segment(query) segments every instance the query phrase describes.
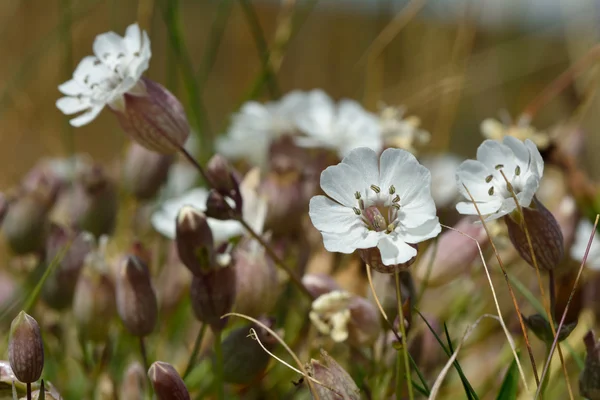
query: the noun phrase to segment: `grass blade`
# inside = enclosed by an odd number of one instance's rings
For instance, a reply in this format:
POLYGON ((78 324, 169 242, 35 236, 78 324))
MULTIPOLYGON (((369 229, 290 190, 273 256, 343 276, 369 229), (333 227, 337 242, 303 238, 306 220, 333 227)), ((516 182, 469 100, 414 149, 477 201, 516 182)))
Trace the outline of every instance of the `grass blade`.
MULTIPOLYGON (((459 374, 462 382, 468 399, 473 399, 473 397, 471 393, 471 392, 475 393, 473 389, 466 378, 462 372, 462 368, 458 365, 458 361, 456 361, 457 365, 457 371, 461 370, 459 374)), ((452 343, 452 342, 447 326, 446 322, 444 322, 444 330, 448 344, 449 350, 451 354, 454 353, 454 349, 452 343)))
POLYGON ((515 362, 514 358, 506 374, 496 399, 501 400, 516 399, 517 397, 519 381, 519 374, 516 361, 515 362))

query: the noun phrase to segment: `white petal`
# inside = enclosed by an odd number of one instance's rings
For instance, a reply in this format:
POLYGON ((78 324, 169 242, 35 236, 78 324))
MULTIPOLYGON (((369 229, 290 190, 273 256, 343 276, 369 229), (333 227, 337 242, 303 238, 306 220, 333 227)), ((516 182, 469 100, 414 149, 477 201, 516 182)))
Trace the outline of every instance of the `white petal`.
POLYGON ((94 106, 84 113, 75 118, 70 120, 70 124, 75 127, 79 127, 87 124, 93 120, 102 110, 104 106, 94 106))
POLYGON ((397 238, 395 238, 391 235, 387 235, 379 241, 377 246, 380 252, 382 261, 384 265, 392 265, 405 263, 417 254, 416 249, 397 238))
POLYGON ((544 162, 542 157, 536 145, 530 140, 526 138, 525 143, 530 155, 530 170, 536 174, 537 174, 540 179, 543 176, 544 162))
POLYGON ((514 155, 520 164, 528 165, 530 157, 529 151, 524 143, 520 140, 512 136, 505 136, 503 142, 503 144, 509 147, 513 151, 514 155))
POLYGON ((365 147, 363 147, 352 150, 341 162, 351 166, 362 173, 364 182, 370 182, 370 184, 379 185, 379 158, 376 152, 369 148, 365 147))
POLYGON ((93 51, 96 57, 104 63, 116 60, 120 54, 126 55, 128 53, 122 37, 113 32, 107 32, 97 36, 93 44, 93 51))
POLYGON ((142 42, 141 41, 141 31, 138 24, 135 23, 128 26, 126 30, 124 38, 123 38, 128 50, 131 52, 135 52, 140 51, 142 42))
POLYGON ((319 230, 333 233, 346 232, 358 225, 364 225, 360 217, 356 215, 352 208, 346 207, 339 204, 324 196, 315 196, 310 200, 309 209, 309 215, 314 226, 319 230))
MULTIPOLYGON (((575 239, 570 251, 571 257, 578 261, 583 261, 587 249, 588 243, 593 232, 593 224, 589 221, 585 219, 581 219, 577 227, 575 239)), ((586 263, 592 270, 600 270, 600 241, 598 238, 598 233, 595 233, 586 261, 586 263)))
POLYGON ((437 217, 433 217, 433 218, 416 227, 412 227, 400 226, 394 231, 398 234, 399 239, 408 243, 419 243, 437 236, 441 231, 441 226, 437 217))
POLYGON ((238 221, 232 220, 219 220, 211 218, 207 218, 207 222, 212 232, 213 238, 216 246, 227 241, 232 238, 243 235, 245 231, 242 225, 238 221))
POLYGON ((328 167, 321 173, 320 182, 320 186, 326 194, 343 205, 349 207, 353 207, 357 205, 357 201, 354 194, 358 191, 362 193, 364 189, 369 187, 371 183, 365 182, 361 172, 347 164, 341 163, 340 164, 328 167))
POLYGON ((503 165, 508 171, 514 171, 515 164, 514 160, 515 158, 511 149, 507 146, 493 140, 485 140, 479 147, 477 151, 477 160, 481 162, 490 168, 494 168, 499 165, 503 165))
POLYGON ((362 249, 371 248, 376 246, 382 234, 380 232, 370 231, 364 227, 359 227, 351 230, 347 232, 339 233, 321 232, 323 237, 323 242, 326 249, 331 252, 339 252, 349 254, 353 252, 357 249, 362 249))
MULTIPOLYGON (((486 202, 477 203, 477 207, 479 211, 483 216, 494 213, 499 210, 502 205, 502 200, 494 198, 492 201, 486 202)), ((469 202, 459 202, 456 206, 457 211, 461 214, 470 215, 478 215, 476 208, 472 202, 468 201, 469 202)))
POLYGON ((65 114, 70 115, 89 109, 91 106, 89 99, 84 97, 80 98, 72 97, 62 97, 57 100, 56 103, 57 108, 65 114))
POLYGON ((68 96, 76 96, 83 93, 89 92, 88 88, 82 85, 74 79, 71 79, 58 86, 59 91, 64 94, 68 96))
POLYGON ((431 180, 430 172, 426 168, 419 164, 415 157, 408 151, 401 149, 388 148, 382 154, 380 160, 380 178, 379 180, 382 190, 388 190, 390 186, 394 186, 401 200, 401 205, 410 203, 418 194, 421 188, 430 188, 431 180))
POLYGON ((464 186, 466 186, 468 190, 476 201, 481 200, 486 200, 490 197, 488 191, 492 184, 486 182, 486 178, 490 175, 493 175, 493 170, 479 161, 473 160, 466 160, 458 166, 456 173, 458 190, 466 199, 470 199, 470 196, 464 186))

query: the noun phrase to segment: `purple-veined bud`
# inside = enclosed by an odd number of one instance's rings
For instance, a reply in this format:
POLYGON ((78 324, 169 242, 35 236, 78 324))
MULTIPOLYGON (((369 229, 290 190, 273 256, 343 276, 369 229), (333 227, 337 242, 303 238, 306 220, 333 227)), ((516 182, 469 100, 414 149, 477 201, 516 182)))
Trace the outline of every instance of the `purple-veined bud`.
MULTIPOLYGON (((350 375, 330 356, 322 349, 320 349, 322 361, 312 359, 306 367, 310 376, 322 383, 324 386, 315 383, 312 386, 319 399, 326 400, 337 400, 341 399, 356 400, 360 400, 360 391, 350 375)), ((317 398, 314 392, 312 398, 317 398)))
POLYGON ((254 240, 248 239, 243 239, 235 248, 234 253, 236 280, 236 300, 234 310, 239 313, 255 317, 267 314, 272 310, 279 296, 279 288, 277 271, 271 259, 267 257, 264 250, 260 244, 254 240))
POLYGON ((175 240, 180 261, 195 275, 199 275, 207 272, 216 267, 215 252, 212 232, 208 224, 206 216, 201 212, 190 206, 183 206, 178 213, 176 221, 176 238, 175 240))
POLYGON ((86 258, 84 266, 79 276, 75 289, 73 300, 73 314, 78 330, 85 339, 97 342, 104 342, 108 335, 112 321, 116 314, 115 286, 109 272, 104 253, 100 250, 89 254, 86 258))
POLYGON ((174 155, 168 154, 163 154, 151 151, 133 141, 128 149, 123 167, 123 183, 126 189, 137 199, 143 201, 151 199, 155 196, 166 181, 169 173, 170 167, 175 159, 174 155))
POLYGON ((428 247, 415 268, 413 268, 414 277, 421 282, 426 281, 427 285, 431 287, 437 287, 448 283, 465 273, 476 260, 479 260, 479 251, 476 243, 470 238, 462 234, 463 233, 470 236, 475 239, 482 249, 482 251, 486 249, 489 243, 483 225, 474 223, 475 219, 471 217, 464 217, 453 227, 460 232, 453 230, 447 230, 440 235, 436 244, 433 243, 428 247))
POLYGON ((239 219, 242 215, 242 208, 238 208, 233 199, 220 193, 215 189, 210 189, 206 205, 206 215, 212 218, 223 220, 239 219))
POLYGON ((317 273, 315 274, 307 274, 302 277, 302 282, 306 288, 311 294, 315 298, 329 292, 342 289, 339 285, 331 276, 326 274, 317 273))
POLYGON ((234 202, 238 210, 242 210, 242 199, 239 186, 241 181, 241 178, 239 174, 221 154, 215 154, 208 162, 206 168, 206 172, 213 186, 218 192, 224 196, 230 197, 234 202))
MULTIPOLYGON (((405 263, 392 265, 386 265, 383 263, 379 249, 376 247, 366 249, 358 249, 359 254, 362 260, 368 265, 376 271, 381 273, 388 274, 393 274, 400 271, 406 271, 416 260, 417 256, 415 256, 405 263)), ((411 246, 418 251, 418 244, 408 244, 411 246)))
MULTIPOLYGON (((260 345, 254 338, 249 337, 251 327, 260 341, 267 350, 272 351, 275 346, 278 342, 263 328, 255 324, 251 324, 232 330, 224 340, 222 344, 223 348, 224 380, 229 383, 240 384, 250 384, 260 379, 270 361, 270 356, 260 345)), ((273 326, 273 322, 262 317, 261 322, 270 328, 273 326)))
POLYGON ((70 306, 72 301, 77 281, 87 255, 93 249, 93 239, 90 234, 83 232, 78 233, 68 228, 53 223, 50 227, 50 232, 46 244, 46 254, 45 258, 48 265, 56 259, 58 264, 53 274, 49 276, 44 285, 42 291, 42 296, 45 302, 51 307, 59 310, 70 306))
POLYGON ((130 363, 125 371, 123 381, 120 390, 120 398, 127 399, 144 399, 147 391, 147 383, 146 372, 143 367, 139 362, 135 361, 130 363))
POLYGON ((9 360, 13 372, 19 381, 26 383, 31 383, 36 381, 40 378, 44 364, 44 351, 40 328, 36 320, 22 310, 11 323, 9 343, 9 360))
MULTIPOLYGON (((526 326, 542 341, 547 345, 552 345, 554 338, 551 325, 546 318, 546 315, 534 314, 528 317, 523 316, 523 320, 526 326)), ((577 320, 568 324, 564 324, 558 334, 558 342, 561 342, 567 338, 575 328, 577 324, 577 320)), ((555 324, 555 332, 557 329, 557 324, 555 324)))
POLYGON ((145 93, 124 93, 124 108, 110 108, 116 115, 123 129, 133 140, 149 150, 165 154, 172 154, 177 152, 185 143, 190 133, 190 127, 183 107, 176 97, 161 85, 143 76, 137 84, 145 87, 145 93))
POLYGON ((593 331, 590 330, 583 338, 587 353, 584 368, 579 378, 579 387, 581 395, 591 400, 596 400, 600 399, 600 344, 597 340, 593 331))
POLYGON ((35 192, 29 192, 18 197, 11 202, 4 216, 2 223, 2 232, 11 250, 16 254, 22 255, 35 252, 39 252, 43 249, 48 231, 49 222, 48 219, 48 213, 49 209, 45 199, 37 196, 35 192))
POLYGON ((106 234, 112 233, 115 227, 118 208, 118 194, 114 183, 99 164, 88 168, 79 175, 73 185, 70 198, 64 200, 69 202, 70 217, 72 222, 78 229, 92 233, 96 237, 106 234))
POLYGON ((179 375, 173 366, 165 362, 157 361, 152 364, 148 372, 148 376, 152 385, 156 395, 159 400, 189 400, 190 396, 183 380, 179 375))
POLYGON ((516 213, 511 214, 504 217, 508 230, 509 237, 513 245, 523 259, 532 266, 534 266, 525 230, 523 224, 526 224, 538 267, 547 271, 554 270, 562 260, 564 253, 563 236, 559 225, 554 217, 538 199, 534 195, 532 204, 532 208, 528 207, 522 207, 523 215, 516 213))
POLYGON ((236 297, 236 273, 233 267, 227 266, 213 269, 207 273, 192 277, 193 278, 190 290, 192 308, 197 319, 201 322, 209 324, 213 330, 220 330, 228 323, 226 318, 221 319, 221 316, 231 311, 236 297))
POLYGON ((158 309, 156 296, 151 281, 150 272, 144 262, 138 256, 128 255, 121 262, 116 281, 116 294, 117 310, 120 317, 128 331, 133 335, 142 337, 151 333, 154 329, 157 321, 158 309))

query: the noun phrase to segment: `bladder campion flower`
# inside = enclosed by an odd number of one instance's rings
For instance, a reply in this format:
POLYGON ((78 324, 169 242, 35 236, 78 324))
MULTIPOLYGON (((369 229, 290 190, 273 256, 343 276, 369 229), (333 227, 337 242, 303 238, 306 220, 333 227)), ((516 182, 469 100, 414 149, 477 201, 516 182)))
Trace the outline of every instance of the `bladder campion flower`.
POLYGON ((544 162, 535 144, 529 140, 521 141, 513 137, 507 136, 502 143, 492 140, 485 140, 479 147, 477 151, 477 160, 466 160, 457 169, 456 175, 459 191, 469 201, 457 203, 456 209, 462 214, 477 215, 477 211, 464 186, 469 190, 482 215, 487 215, 487 220, 497 219, 514 211, 517 207, 511 191, 513 191, 522 207, 528 207, 531 203, 536 192, 543 174, 544 162))
POLYGON ((56 102, 56 106, 67 115, 82 113, 70 121, 71 125, 78 127, 90 123, 107 105, 115 113, 122 127, 131 138, 150 150, 165 153, 174 153, 185 143, 190 131, 188 122, 181 104, 169 91, 157 83, 141 76, 148 68, 151 56, 150 41, 146 32, 141 30, 137 24, 132 24, 127 28, 124 38, 113 32, 104 33, 97 36, 93 45, 94 56, 86 56, 74 71, 73 78, 59 86, 59 90, 65 95, 56 102))
POLYGON ((431 178, 429 171, 419 163, 411 153, 400 149, 386 149, 379 158, 375 151, 362 147, 351 151, 340 164, 328 167, 321 175, 320 186, 328 196, 316 196, 311 199, 309 214, 313 224, 322 234, 325 247, 328 251, 345 253, 349 254, 361 248, 361 257, 376 270, 389 273, 394 272, 404 264, 413 260, 417 253, 416 244, 438 235, 441 230, 430 188, 431 178), (376 258, 380 262, 371 262, 376 258))

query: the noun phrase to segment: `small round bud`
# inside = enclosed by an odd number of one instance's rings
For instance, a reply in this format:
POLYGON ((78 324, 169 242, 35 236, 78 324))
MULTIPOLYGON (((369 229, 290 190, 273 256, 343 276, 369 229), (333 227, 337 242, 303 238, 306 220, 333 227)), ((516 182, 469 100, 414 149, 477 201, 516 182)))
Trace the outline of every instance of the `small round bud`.
POLYGON ((206 172, 214 188, 224 196, 227 196, 233 199, 237 207, 241 209, 241 198, 239 185, 240 183, 240 178, 238 173, 234 170, 226 159, 221 154, 216 154, 208 161, 206 168, 206 172))
POLYGON ((339 398, 351 400, 357 400, 361 399, 360 390, 349 374, 330 356, 321 348, 321 355, 322 361, 312 359, 306 367, 310 376, 322 383, 324 386, 316 384, 312 385, 319 399, 337 399, 339 398), (334 394, 331 389, 335 390, 334 394))
POLYGON ((210 189, 206 205, 206 215, 212 218, 223 220, 238 219, 242 214, 241 208, 238 209, 235 203, 232 199, 221 194, 215 189, 210 189))
POLYGON ((151 281, 150 274, 148 268, 142 260, 138 257, 129 255, 125 257, 120 266, 116 281, 116 297, 118 313, 125 326, 130 333, 135 336, 145 336, 149 334, 153 331, 156 324, 158 309, 156 296, 151 281))
POLYGON ((226 325, 227 319, 221 319, 221 316, 231 311, 236 297, 236 273, 233 267, 228 266, 214 269, 207 273, 196 276, 193 278, 190 291, 192 307, 197 318, 201 322, 209 324, 213 330, 220 330, 226 325))
POLYGON ((32 193, 27 193, 11 202, 2 222, 2 232, 7 241, 10 248, 13 252, 20 255, 37 252, 43 249, 48 229, 48 209, 44 201, 32 193))
POLYGON ((11 323, 9 343, 9 359, 12 370, 19 381, 26 383, 31 383, 36 381, 40 378, 44 364, 44 351, 40 328, 35 319, 22 310, 11 323))
POLYGON ((148 372, 148 376, 158 399, 159 400, 189 400, 190 396, 184 382, 173 366, 165 362, 157 361, 152 364, 148 372))
POLYGON ((179 212, 176 221, 176 242, 179 258, 184 265, 195 275, 199 275, 207 272, 215 267, 215 253, 212 232, 207 222, 206 216, 202 213, 190 206, 183 206, 179 212))
POLYGON ((190 132, 189 124, 183 107, 176 97, 161 85, 149 79, 142 77, 139 84, 145 88, 145 94, 139 94, 124 93, 124 109, 117 109, 111 108, 115 113, 123 129, 133 140, 149 150, 165 154, 174 154, 185 144, 190 132))
POLYGON ((328 293, 332 291, 340 290, 341 288, 337 282, 329 275, 325 274, 307 274, 302 277, 302 282, 306 288, 311 294, 313 298, 317 298, 322 295, 328 293))
POLYGON ((174 160, 174 155, 167 155, 151 151, 133 141, 129 147, 123 167, 123 183, 126 189, 138 199, 142 201, 151 199, 157 194, 162 185, 166 182, 169 172, 170 167, 174 160))

